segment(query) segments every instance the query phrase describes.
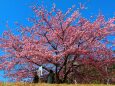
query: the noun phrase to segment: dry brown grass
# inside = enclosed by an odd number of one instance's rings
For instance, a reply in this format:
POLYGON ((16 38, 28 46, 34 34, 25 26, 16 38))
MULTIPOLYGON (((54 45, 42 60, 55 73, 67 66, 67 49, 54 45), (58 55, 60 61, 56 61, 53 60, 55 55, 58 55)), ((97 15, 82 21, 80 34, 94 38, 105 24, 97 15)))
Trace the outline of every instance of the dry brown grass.
POLYGON ((111 85, 97 84, 49 84, 41 83, 37 84, 27 83, 0 83, 0 86, 115 86, 115 85, 111 85))

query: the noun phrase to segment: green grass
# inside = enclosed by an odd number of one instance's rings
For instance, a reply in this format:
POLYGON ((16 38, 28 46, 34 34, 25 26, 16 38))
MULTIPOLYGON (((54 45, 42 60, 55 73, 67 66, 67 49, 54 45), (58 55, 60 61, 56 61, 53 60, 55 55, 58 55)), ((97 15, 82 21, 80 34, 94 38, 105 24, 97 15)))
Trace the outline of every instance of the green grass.
POLYGON ((99 84, 50 84, 40 83, 36 84, 30 83, 0 83, 0 86, 115 86, 115 85, 111 85, 99 84))

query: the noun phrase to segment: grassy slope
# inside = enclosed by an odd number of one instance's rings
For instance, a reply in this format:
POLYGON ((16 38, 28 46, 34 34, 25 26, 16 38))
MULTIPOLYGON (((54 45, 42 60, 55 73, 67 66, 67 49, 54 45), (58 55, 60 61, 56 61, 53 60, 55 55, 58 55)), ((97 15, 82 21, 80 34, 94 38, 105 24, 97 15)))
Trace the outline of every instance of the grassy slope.
POLYGON ((115 86, 115 85, 111 85, 97 84, 75 84, 77 85, 73 84, 36 84, 22 83, 0 83, 0 86, 115 86))

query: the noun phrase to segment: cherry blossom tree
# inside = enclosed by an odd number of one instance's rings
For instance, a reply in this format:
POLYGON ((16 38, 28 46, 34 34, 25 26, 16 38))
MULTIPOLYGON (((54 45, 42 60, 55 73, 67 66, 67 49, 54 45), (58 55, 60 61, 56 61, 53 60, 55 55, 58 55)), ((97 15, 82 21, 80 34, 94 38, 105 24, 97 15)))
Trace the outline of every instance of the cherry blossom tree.
POLYGON ((31 26, 27 26, 17 25, 20 27, 18 35, 10 31, 5 31, 0 39, 0 49, 5 53, 4 55, 0 57, 0 69, 5 71, 5 76, 6 76, 16 81, 22 81, 26 79, 31 80, 34 76, 33 77, 33 72, 37 70, 39 66, 42 66, 44 70, 43 74, 49 73, 48 72, 52 69, 55 74, 55 82, 58 83, 62 82, 66 82, 70 77, 72 73, 73 73, 74 67, 77 72, 81 71, 85 72, 86 71, 81 68, 81 66, 88 66, 86 67, 91 66, 97 70, 101 75, 109 77, 106 67, 109 67, 115 63, 115 52, 112 51, 112 47, 114 47, 115 41, 109 41, 108 36, 112 36, 115 37, 115 18, 111 18, 107 20, 106 21, 103 15, 98 15, 98 16, 95 21, 91 21, 85 18, 80 14, 80 10, 72 10, 75 8, 72 8, 68 9, 65 13, 53 6, 51 11, 49 11, 43 7, 39 7, 35 6, 32 8, 35 14, 35 18, 29 18, 29 21, 33 23, 33 25, 31 26), (110 43, 111 43, 111 47, 109 49, 106 45, 110 43))

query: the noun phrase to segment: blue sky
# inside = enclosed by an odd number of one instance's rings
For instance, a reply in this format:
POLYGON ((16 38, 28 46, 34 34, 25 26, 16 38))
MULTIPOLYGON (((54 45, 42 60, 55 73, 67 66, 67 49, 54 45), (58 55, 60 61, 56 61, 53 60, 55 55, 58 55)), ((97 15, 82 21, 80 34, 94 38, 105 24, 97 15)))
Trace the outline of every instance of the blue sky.
MULTIPOLYGON (((89 9, 82 11, 82 15, 87 18, 88 18, 92 15, 96 16, 97 15, 98 15, 99 10, 101 11, 103 15, 105 15, 106 18, 113 18, 111 17, 115 16, 115 0, 90 0, 89 1, 88 3, 87 1, 89 0, 5 0, 0 0, 0 36, 1 36, 3 32, 7 29, 5 25, 7 21, 11 29, 15 32, 15 27, 16 27, 14 23, 17 22, 22 23, 20 24, 28 25, 30 24, 27 20, 28 17, 30 17, 34 16, 32 11, 30 7, 33 4, 37 2, 35 1, 38 1, 39 6, 40 5, 44 4, 48 9, 53 5, 51 4, 55 3, 57 8, 59 8, 63 11, 67 10, 68 7, 69 9, 72 5, 76 5, 76 9, 78 6, 78 4, 79 2, 84 3, 86 2, 86 7, 89 9)), ((4 72, 0 72, 0 81, 6 81, 6 79, 1 76, 3 73, 4 72)))

